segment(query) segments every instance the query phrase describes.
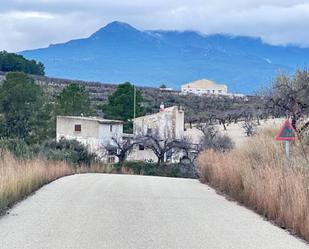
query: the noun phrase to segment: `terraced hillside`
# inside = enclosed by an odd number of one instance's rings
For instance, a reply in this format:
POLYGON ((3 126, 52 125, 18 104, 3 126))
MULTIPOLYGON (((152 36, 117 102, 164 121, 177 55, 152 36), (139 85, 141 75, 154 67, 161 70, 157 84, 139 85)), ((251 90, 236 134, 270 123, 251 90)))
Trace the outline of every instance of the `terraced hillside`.
MULTIPOLYGON (((257 101, 257 97, 239 97, 217 96, 205 96, 183 95, 178 91, 163 91, 157 88, 143 87, 137 87, 142 93, 145 101, 143 103, 146 113, 153 113, 158 111, 161 103, 163 103, 167 106, 178 105, 184 107, 186 112, 186 121, 190 122, 198 121, 207 115, 208 113, 231 114, 236 112, 252 110, 259 101, 257 101)), ((116 88, 118 84, 109 84, 97 82, 89 82, 76 80, 52 78, 43 76, 37 76, 31 75, 37 84, 41 86, 47 95, 52 101, 67 84, 74 83, 83 84, 86 88, 89 91, 92 103, 98 111, 98 115, 103 115, 100 111, 103 104, 107 101, 108 97, 116 88)), ((5 78, 5 73, 0 72, 0 80, 5 78)))

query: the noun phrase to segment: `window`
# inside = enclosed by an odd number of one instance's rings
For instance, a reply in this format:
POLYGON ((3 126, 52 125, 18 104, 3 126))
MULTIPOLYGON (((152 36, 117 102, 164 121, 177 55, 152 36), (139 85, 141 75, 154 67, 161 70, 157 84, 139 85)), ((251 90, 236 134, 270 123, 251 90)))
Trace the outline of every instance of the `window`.
POLYGON ((147 135, 151 135, 152 133, 152 129, 151 128, 147 128, 147 135))
POLYGON ((218 90, 219 93, 222 93, 222 90, 218 90))
POLYGON ((117 148, 109 148, 107 151, 109 156, 112 156, 117 155, 117 148))
POLYGON ((140 144, 139 145, 139 150, 145 150, 144 146, 140 144))
POLYGON ((113 130, 113 126, 111 124, 110 126, 110 132, 114 131, 113 130))
POLYGON ((81 124, 75 124, 74 131, 77 132, 81 132, 81 124))
POLYGON ((215 93, 215 90, 213 90, 213 93, 215 93))
POLYGON ((115 163, 115 161, 116 161, 114 156, 109 156, 108 159, 108 163, 111 164, 115 163))

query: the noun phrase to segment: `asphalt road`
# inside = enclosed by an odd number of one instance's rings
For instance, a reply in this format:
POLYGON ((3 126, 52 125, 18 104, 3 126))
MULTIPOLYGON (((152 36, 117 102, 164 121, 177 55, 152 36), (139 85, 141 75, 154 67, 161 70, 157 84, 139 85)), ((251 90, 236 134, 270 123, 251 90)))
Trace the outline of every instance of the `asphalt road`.
POLYGON ((88 249, 196 249, 200 248, 217 249, 294 249, 309 248, 309 246, 281 229, 264 220, 253 212, 232 202, 217 194, 209 187, 193 180, 138 176, 88 174, 65 177, 44 187, 36 193, 10 210, 10 214, 0 218, 0 249, 88 249))

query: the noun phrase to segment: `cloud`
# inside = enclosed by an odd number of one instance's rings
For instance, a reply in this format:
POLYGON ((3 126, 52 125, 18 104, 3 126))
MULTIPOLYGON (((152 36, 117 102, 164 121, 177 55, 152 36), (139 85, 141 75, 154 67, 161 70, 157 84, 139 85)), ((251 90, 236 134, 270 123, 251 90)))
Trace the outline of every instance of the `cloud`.
POLYGON ((309 21, 309 2, 302 0, 207 0, 151 0, 147 1, 143 0, 62 0, 1 0, 0 19, 0 50, 17 51, 47 46, 51 43, 63 42, 72 39, 86 37, 109 22, 116 20, 125 21, 140 29, 162 29, 183 30, 187 29, 196 30, 207 34, 218 33, 228 33, 236 35, 245 35, 261 37, 263 41, 273 44, 294 44, 302 46, 309 46, 309 33, 306 26, 309 21))

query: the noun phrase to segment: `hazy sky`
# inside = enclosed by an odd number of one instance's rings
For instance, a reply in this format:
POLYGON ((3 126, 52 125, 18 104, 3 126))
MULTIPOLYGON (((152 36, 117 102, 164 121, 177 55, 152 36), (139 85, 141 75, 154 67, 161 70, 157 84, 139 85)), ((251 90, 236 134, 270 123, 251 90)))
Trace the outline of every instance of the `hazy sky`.
POLYGON ((207 34, 212 33, 228 33, 238 35, 260 36, 265 42, 273 44, 286 44, 290 43, 309 47, 309 33, 308 29, 309 19, 309 0, 112 0, 0 0, 0 50, 16 51, 47 46, 51 43, 63 42, 75 38, 87 37, 101 27, 114 20, 126 22, 140 29, 167 29, 176 30, 193 29, 207 34))

